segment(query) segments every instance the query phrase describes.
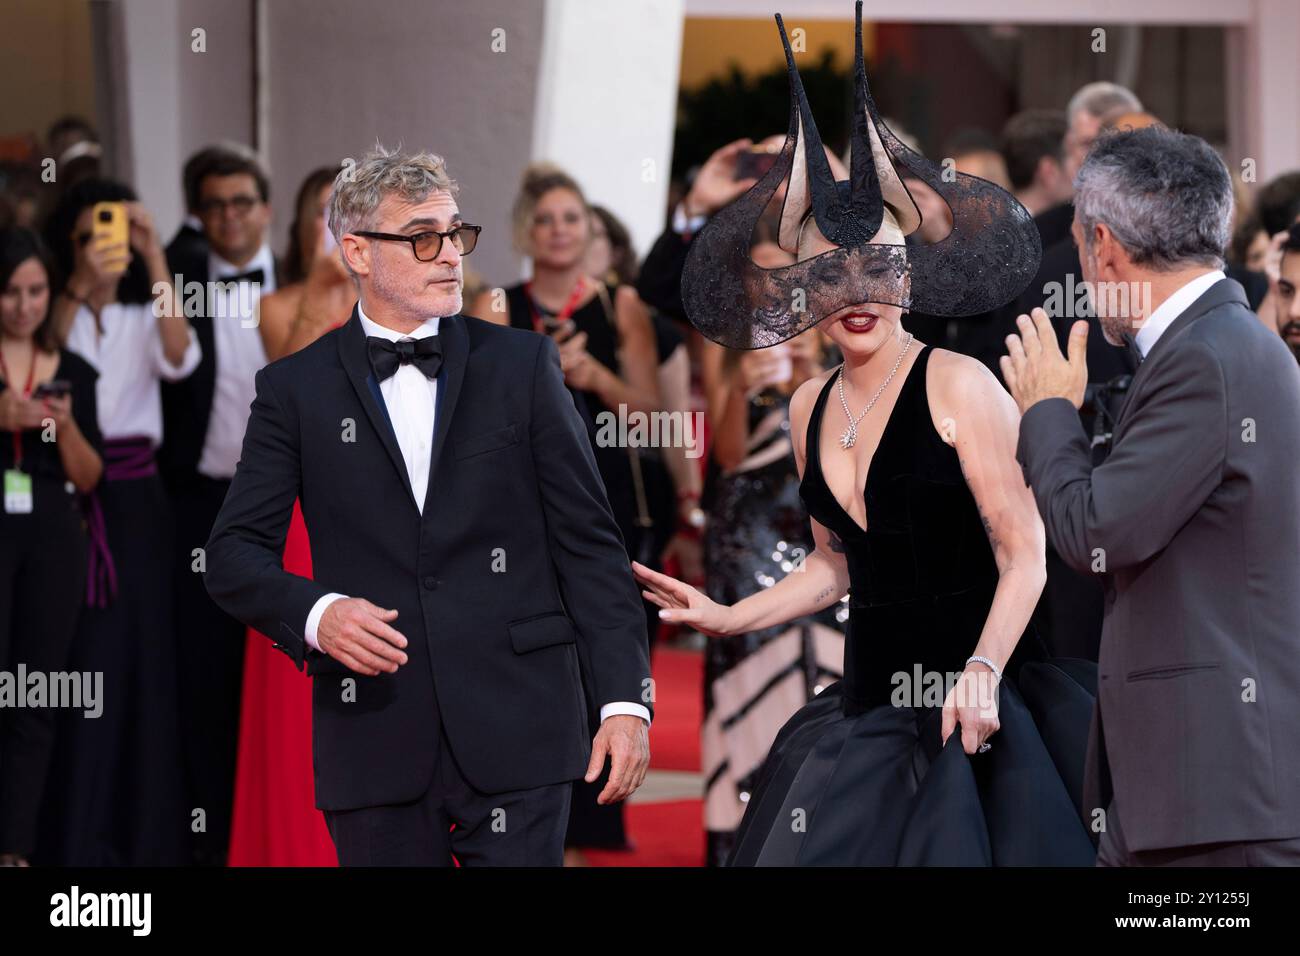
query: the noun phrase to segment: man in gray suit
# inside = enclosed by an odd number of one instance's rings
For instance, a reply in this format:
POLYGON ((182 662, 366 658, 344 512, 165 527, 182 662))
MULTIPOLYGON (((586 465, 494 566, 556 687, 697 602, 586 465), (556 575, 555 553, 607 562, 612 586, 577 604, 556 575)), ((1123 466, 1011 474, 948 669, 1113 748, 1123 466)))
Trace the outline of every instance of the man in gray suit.
POLYGON ((1110 457, 1095 469, 1076 411, 1084 396, 1087 322, 1075 322, 1063 357, 1045 312, 1019 317, 1020 336, 1009 335, 1001 370, 1023 414, 1017 455, 1057 552, 1076 570, 1104 575, 1106 604, 1100 651, 1098 706, 1093 718, 1083 803, 1101 834, 1098 865, 1300 865, 1300 480, 1300 372, 1283 342, 1249 312, 1242 287, 1221 272, 1232 212, 1232 188, 1224 163, 1204 140, 1158 127, 1107 136, 1095 145, 1077 176, 1074 232, 1084 276, 1107 341, 1134 349, 1140 363, 1115 426, 1110 457))

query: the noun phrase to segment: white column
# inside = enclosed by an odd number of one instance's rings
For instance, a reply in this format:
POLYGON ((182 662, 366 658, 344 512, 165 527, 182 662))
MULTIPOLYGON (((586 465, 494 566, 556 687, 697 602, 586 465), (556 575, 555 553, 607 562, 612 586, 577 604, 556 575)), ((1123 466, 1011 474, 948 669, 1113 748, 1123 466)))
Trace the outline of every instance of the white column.
POLYGON ((123 171, 123 177, 132 183, 144 205, 150 210, 160 235, 167 241, 184 216, 184 204, 180 180, 182 165, 180 75, 182 36, 177 6, 169 0, 134 0, 121 4, 123 30, 125 87, 118 95, 124 99, 132 169, 123 171))
POLYGON ((638 255, 644 255, 663 227, 674 132, 684 0, 641 0, 635 3, 611 3, 606 0, 547 0, 537 85, 532 159, 555 161, 578 180, 590 202, 608 207, 628 226, 638 255))

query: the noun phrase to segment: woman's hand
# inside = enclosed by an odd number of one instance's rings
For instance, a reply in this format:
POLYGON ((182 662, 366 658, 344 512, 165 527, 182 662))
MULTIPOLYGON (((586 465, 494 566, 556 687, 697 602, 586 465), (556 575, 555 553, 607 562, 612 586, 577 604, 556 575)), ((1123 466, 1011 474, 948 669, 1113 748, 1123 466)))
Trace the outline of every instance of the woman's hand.
POLYGON ((589 336, 584 332, 576 331, 576 325, 570 320, 553 335, 560 352, 561 367, 567 386, 582 391, 594 391, 601 366, 585 348, 589 336))
POLYGON ((943 707, 941 737, 945 744, 957 725, 961 724, 961 737, 963 748, 967 754, 974 754, 1000 727, 998 716, 998 679, 986 665, 972 661, 948 694, 943 707))
POLYGON ((633 561, 632 568, 639 583, 646 589, 641 592, 645 599, 665 610, 660 614, 661 619, 669 622, 686 624, 704 633, 716 636, 728 636, 734 633, 731 607, 718 604, 696 589, 676 579, 633 561))
POLYGON ((791 377, 793 372, 791 351, 787 343, 783 343, 772 347, 746 351, 740 356, 738 364, 738 382, 744 394, 749 395, 757 393, 768 387, 778 387, 785 384, 791 377))
POLYGON ((72 399, 70 394, 60 396, 41 399, 46 417, 53 419, 56 427, 56 434, 67 428, 75 427, 75 421, 72 416, 72 399))
POLYGON ((76 248, 74 268, 67 284, 68 291, 76 298, 85 301, 97 289, 114 286, 126 270, 127 260, 123 258, 119 247, 98 248, 93 241, 76 248))
POLYGON ((42 423, 47 416, 44 408, 39 402, 24 398, 13 389, 5 389, 0 395, 0 429, 13 432, 42 427, 42 423))
POLYGON ((165 256, 164 249, 151 215, 139 201, 130 201, 125 203, 129 225, 129 244, 146 260, 156 256, 165 256))

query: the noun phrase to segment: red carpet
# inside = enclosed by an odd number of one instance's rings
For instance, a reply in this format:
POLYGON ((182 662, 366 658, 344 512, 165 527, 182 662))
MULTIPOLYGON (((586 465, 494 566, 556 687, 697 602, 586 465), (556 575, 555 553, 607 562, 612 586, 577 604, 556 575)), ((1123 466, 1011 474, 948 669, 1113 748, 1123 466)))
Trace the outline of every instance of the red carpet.
POLYGON ((627 809, 627 830, 636 848, 630 852, 586 851, 585 855, 592 866, 613 867, 701 867, 704 862, 704 840, 702 828, 702 808, 700 799, 631 805, 627 809))
MULTIPOLYGON (((700 768, 700 730, 703 718, 703 658, 700 652, 666 649, 656 651, 653 664, 656 693, 655 716, 650 735, 652 769, 699 772, 700 768)), ((631 803, 626 810, 627 832, 635 848, 632 852, 586 851, 587 860, 594 866, 702 866, 704 862, 704 839, 702 825, 702 800, 698 798, 654 803, 631 803)))

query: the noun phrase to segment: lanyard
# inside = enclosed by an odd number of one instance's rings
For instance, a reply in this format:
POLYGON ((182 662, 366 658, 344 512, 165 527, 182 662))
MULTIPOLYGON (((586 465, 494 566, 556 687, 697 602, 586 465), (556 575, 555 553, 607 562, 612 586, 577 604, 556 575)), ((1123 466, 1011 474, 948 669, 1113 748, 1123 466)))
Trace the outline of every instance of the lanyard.
MULTIPOLYGON (((575 309, 578 301, 585 290, 585 278, 580 275, 574 288, 564 306, 556 316, 557 321, 562 323, 568 319, 575 309)), ((532 318, 534 330, 540 333, 544 332, 543 322, 537 305, 532 293, 532 284, 531 280, 524 284, 524 289, 528 302, 532 318)))
MULTIPOLYGON (((23 399, 27 400, 32 393, 36 368, 38 349, 33 341, 32 346, 32 359, 26 384, 23 390, 23 399)), ((14 455, 14 470, 21 470, 22 454, 22 442, 20 432, 16 430, 13 434, 14 455)), ((10 383, 9 375, 2 351, 0 351, 0 375, 5 379, 6 383, 10 383)))

